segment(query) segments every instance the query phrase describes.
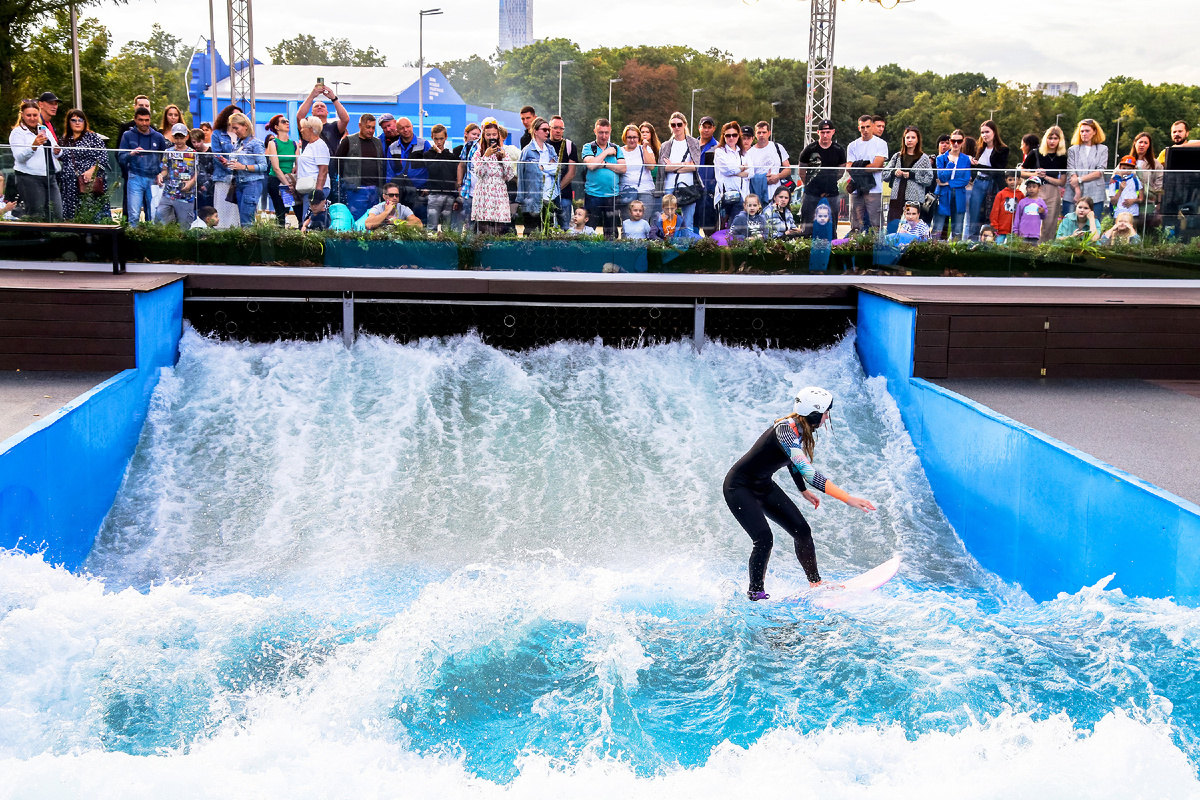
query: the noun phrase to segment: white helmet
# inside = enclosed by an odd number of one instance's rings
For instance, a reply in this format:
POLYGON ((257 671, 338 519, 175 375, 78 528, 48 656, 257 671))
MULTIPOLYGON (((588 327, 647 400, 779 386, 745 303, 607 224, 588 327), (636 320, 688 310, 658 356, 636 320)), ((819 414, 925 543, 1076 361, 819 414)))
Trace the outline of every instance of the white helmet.
POLYGON ((805 387, 798 392, 795 398, 794 412, 807 419, 813 427, 819 426, 823 415, 831 409, 833 402, 833 395, 825 389, 820 387, 805 387))

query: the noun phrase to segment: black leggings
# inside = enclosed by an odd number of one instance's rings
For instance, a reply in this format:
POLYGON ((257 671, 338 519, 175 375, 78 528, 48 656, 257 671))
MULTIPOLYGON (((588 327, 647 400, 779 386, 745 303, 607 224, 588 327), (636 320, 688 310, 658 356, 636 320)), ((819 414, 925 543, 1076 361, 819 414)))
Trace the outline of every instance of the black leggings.
POLYGON ((773 534, 767 520, 772 520, 793 537, 796 555, 810 582, 820 581, 810 526, 794 503, 778 485, 771 481, 769 488, 761 492, 745 486, 726 484, 723 489, 724 498, 732 513, 754 542, 749 562, 749 592, 763 591, 765 574, 773 545, 773 534))
MULTIPOLYGON (((280 226, 285 225, 286 216, 289 209, 284 206, 280 190, 281 182, 275 175, 268 175, 267 184, 267 194, 272 203, 273 211, 280 226)), ((300 203, 297 201, 292 209, 299 223, 303 222, 300 203)))

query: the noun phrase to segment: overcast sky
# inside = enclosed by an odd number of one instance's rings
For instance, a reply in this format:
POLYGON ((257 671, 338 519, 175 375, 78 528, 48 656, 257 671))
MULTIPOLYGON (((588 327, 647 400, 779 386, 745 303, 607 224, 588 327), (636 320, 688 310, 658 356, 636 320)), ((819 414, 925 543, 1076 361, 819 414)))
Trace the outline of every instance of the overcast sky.
MULTIPOLYGON (((1151 82, 1200 83, 1200 71, 1192 49, 1200 23, 1200 2, 1144 0, 1009 0, 995 5, 957 0, 913 0, 888 11, 868 1, 839 2, 835 65, 860 67, 896 63, 907 68, 943 73, 973 71, 1015 82, 1077 81, 1083 90, 1100 87, 1108 77, 1124 74, 1151 82)), ((586 50, 597 46, 685 44, 702 51, 717 46, 739 58, 806 57, 809 4, 800 0, 759 0, 749 5, 739 0, 608 0, 602 4, 534 1, 534 35, 538 38, 567 37, 586 50), (663 18, 688 28, 661 29, 663 18), (646 24, 637 29, 630 20, 642 18, 646 24)), ((376 46, 394 66, 417 59, 417 6, 396 15, 394 4, 347 6, 344 20, 331 19, 329 11, 340 7, 326 0, 254 0, 256 57, 267 62, 266 47, 303 32, 318 38, 347 37, 358 47, 376 46)), ((443 16, 426 18, 424 41, 427 63, 493 52, 498 42, 498 0, 442 0, 443 16)), ((85 12, 105 23, 117 44, 145 38, 153 21, 191 44, 208 35, 208 5, 194 0, 131 0, 126 6, 98 5, 85 12)), ((217 43, 227 53, 225 3, 218 0, 216 11, 217 43)))

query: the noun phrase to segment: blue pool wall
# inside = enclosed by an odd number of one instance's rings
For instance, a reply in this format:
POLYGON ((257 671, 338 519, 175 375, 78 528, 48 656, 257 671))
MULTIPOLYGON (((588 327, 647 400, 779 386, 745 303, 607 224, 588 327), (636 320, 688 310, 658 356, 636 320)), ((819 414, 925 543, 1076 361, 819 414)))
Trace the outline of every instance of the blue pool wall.
POLYGON ((866 374, 884 377, 912 438, 940 507, 974 557, 986 568, 1022 586, 1036 601, 1052 599, 1061 592, 1073 593, 1114 573, 1110 586, 1133 596, 1173 598, 1189 605, 1200 605, 1200 507, 962 396, 912 375, 916 309, 863 291, 859 293, 857 347, 866 374))
POLYGON ((43 553, 46 561, 76 570, 82 565, 114 500, 136 446, 161 369, 175 364, 182 330, 183 281, 178 281, 158 289, 134 295, 136 368, 124 370, 41 421, 0 443, 0 547, 43 553))

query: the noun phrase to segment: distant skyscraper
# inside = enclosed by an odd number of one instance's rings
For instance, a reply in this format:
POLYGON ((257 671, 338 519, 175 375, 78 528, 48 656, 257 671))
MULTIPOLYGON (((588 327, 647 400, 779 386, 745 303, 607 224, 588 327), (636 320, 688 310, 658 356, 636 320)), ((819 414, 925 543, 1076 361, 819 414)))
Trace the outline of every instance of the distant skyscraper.
POLYGON ((499 0, 499 45, 502 52, 527 46, 534 42, 532 31, 532 0, 499 0))

